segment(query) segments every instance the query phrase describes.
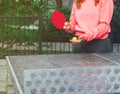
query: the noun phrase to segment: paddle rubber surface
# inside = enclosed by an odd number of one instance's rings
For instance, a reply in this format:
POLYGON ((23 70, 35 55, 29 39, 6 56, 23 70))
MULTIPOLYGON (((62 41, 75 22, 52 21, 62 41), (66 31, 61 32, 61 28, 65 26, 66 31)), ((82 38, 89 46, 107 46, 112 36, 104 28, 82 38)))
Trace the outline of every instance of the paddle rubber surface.
POLYGON ((64 25, 65 21, 66 23, 66 18, 64 14, 60 11, 59 10, 55 10, 52 14, 51 17, 51 21, 54 26, 58 29, 63 29, 64 25))

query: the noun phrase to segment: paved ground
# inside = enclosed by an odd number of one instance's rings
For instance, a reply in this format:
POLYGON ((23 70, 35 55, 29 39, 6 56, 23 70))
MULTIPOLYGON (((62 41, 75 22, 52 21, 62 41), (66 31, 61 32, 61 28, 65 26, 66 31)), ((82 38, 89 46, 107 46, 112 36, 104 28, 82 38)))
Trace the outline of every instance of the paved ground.
POLYGON ((15 94, 15 92, 13 88, 11 80, 7 71, 6 60, 4 59, 0 59, 0 94, 15 94))
MULTIPOLYGON (((6 60, 4 59, 0 59, 0 94, 15 94, 15 92, 10 78, 8 72, 6 64, 6 60)), ((120 46, 116 44, 115 43, 113 52, 116 53, 120 53, 120 46)))

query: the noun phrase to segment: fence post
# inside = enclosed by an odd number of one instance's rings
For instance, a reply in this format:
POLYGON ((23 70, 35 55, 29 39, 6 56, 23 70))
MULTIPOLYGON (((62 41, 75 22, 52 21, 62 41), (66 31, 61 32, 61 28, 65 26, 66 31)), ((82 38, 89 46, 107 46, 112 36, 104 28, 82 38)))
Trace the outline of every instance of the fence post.
POLYGON ((39 33, 38 37, 38 41, 39 45, 38 50, 39 50, 39 54, 42 54, 42 21, 41 17, 38 17, 38 26, 39 30, 38 28, 39 32, 38 35, 39 33))

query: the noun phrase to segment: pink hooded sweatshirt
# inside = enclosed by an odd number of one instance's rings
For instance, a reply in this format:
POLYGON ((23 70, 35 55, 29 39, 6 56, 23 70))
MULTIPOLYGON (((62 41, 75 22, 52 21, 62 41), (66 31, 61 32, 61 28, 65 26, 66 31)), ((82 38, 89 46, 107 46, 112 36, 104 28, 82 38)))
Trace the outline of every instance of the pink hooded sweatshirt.
MULTIPOLYGON (((75 34, 77 36, 85 35, 84 36, 84 40, 89 41, 90 41, 94 39, 104 39, 108 37, 110 30, 111 32, 110 23, 113 15, 114 7, 113 0, 101 0, 98 2, 100 3, 95 6, 95 4, 94 0, 85 0, 82 4, 80 9, 77 9, 77 8, 74 1, 70 17, 70 26, 72 30, 75 34)), ((68 34, 69 33, 71 32, 67 30, 68 34)))

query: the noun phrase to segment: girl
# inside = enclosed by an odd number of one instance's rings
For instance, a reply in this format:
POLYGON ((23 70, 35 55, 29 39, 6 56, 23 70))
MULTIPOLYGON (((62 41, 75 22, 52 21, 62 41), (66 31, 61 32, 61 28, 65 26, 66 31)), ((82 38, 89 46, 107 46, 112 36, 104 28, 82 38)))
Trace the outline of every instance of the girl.
POLYGON ((78 38, 78 40, 71 40, 69 41, 73 43, 73 52, 77 53, 80 52, 93 52, 97 53, 101 52, 111 52, 112 49, 109 37, 109 35, 111 31, 110 24, 113 14, 114 7, 113 0, 74 0, 72 9, 69 22, 67 22, 66 21, 64 30, 65 29, 67 33, 75 33, 75 37, 76 35, 78 38), (69 30, 70 29, 72 30, 69 30))

